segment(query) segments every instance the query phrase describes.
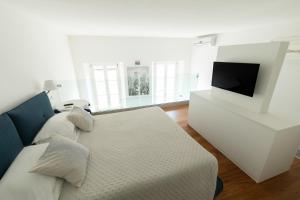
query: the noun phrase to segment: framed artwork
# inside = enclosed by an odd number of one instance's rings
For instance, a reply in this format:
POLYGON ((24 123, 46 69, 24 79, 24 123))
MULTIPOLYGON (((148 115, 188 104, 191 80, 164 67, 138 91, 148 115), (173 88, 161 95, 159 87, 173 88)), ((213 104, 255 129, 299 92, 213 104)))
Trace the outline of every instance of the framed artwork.
POLYGON ((148 66, 128 66, 127 69, 127 80, 128 96, 133 96, 150 95, 150 67, 148 66))

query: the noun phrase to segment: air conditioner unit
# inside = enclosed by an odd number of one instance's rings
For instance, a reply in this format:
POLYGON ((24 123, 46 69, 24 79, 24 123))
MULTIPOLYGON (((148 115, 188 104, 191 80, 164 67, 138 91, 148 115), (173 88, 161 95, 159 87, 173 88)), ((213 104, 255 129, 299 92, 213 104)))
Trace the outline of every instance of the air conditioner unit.
POLYGON ((198 36, 194 43, 193 44, 193 45, 198 46, 203 46, 205 45, 214 46, 216 45, 217 35, 215 34, 212 34, 208 35, 198 36))

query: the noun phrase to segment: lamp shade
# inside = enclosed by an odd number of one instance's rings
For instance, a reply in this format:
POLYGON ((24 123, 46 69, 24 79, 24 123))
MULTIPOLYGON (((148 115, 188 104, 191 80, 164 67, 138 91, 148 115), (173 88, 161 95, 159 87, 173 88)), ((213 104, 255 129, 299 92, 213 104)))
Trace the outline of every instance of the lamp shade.
POLYGON ((46 80, 44 83, 44 90, 49 91, 57 89, 57 83, 53 80, 46 80))

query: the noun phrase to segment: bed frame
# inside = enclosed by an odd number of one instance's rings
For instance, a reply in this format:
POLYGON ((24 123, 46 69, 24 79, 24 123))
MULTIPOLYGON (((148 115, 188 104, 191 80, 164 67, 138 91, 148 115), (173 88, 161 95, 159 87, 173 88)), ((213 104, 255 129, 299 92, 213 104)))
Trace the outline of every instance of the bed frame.
MULTIPOLYGON (((46 93, 42 92, 21 104, 9 111, 0 115, 0 155, 1 159, 0 164, 0 180, 4 174, 14 160, 17 156, 22 150, 24 146, 31 145, 33 140, 48 119, 52 117, 55 114, 53 110, 48 97, 46 93)), ((218 176, 216 187, 215 196, 219 194, 223 190, 223 185, 222 181, 218 176)))
POLYGON ((42 92, 9 111, 0 115, 0 155, 1 159, 0 164, 0 178, 1 178, 22 149, 25 146, 31 145, 33 140, 39 131, 47 120, 54 115, 49 99, 46 93, 42 92))

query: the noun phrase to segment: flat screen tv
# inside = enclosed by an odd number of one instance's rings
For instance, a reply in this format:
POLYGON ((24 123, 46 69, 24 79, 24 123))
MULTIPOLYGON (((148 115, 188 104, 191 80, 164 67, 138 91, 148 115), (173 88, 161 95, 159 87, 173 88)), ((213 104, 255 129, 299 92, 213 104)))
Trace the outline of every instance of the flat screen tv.
POLYGON ((227 90, 234 92, 252 97, 253 97, 256 82, 260 64, 248 63, 243 63, 223 62, 214 62, 213 69, 212 82, 212 86, 227 90))

